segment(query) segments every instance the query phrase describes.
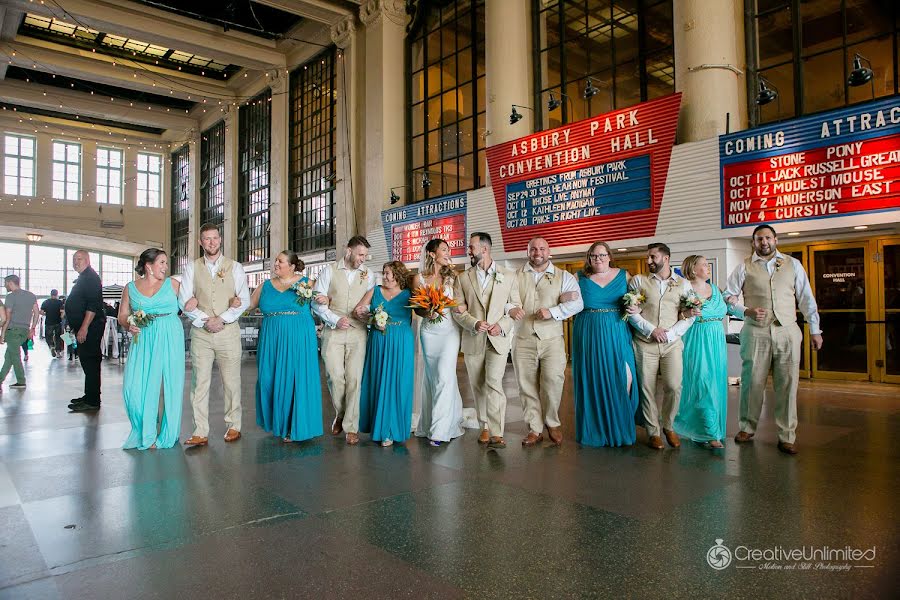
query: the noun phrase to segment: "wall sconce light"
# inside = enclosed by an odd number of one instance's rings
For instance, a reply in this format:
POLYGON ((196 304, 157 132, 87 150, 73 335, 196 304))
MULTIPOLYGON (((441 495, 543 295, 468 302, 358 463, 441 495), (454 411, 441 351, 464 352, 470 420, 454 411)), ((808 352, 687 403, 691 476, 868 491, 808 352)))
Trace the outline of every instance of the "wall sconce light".
POLYGON ((518 105, 513 104, 510 115, 509 120, 510 125, 513 125, 522 119, 523 115, 516 110, 517 108, 521 108, 533 111, 534 110, 529 107, 518 105))
POLYGON ((778 98, 778 91, 776 87, 763 77, 759 75, 758 79, 759 89, 755 102, 760 106, 768 104, 778 98))
MULTIPOLYGON (((848 86, 855 87, 861 86, 873 80, 874 73, 871 67, 871 62, 866 58, 858 53, 856 53, 853 60, 853 69, 848 78, 848 86), (862 61, 866 62, 869 67, 862 67, 862 61)), ((874 96, 874 81, 872 82, 873 90, 873 98, 874 96)))
POLYGON ((390 197, 389 195, 390 204, 393 205, 400 201, 400 197, 394 190, 409 187, 405 185, 400 185, 402 186, 397 186, 390 188, 390 197))
POLYGON ((428 172, 424 170, 423 174, 423 178, 421 184, 422 188, 425 189, 429 189, 432 184, 432 183, 428 176, 428 172))
POLYGON ((38 233, 28 233, 27 232, 26 237, 29 242, 37 243, 38 242, 42 239, 43 235, 38 233))
POLYGON ((589 99, 601 91, 598 88, 594 86, 590 77, 587 77, 587 83, 585 89, 583 93, 583 97, 585 100, 589 99))
MULTIPOLYGON (((555 110, 561 106, 561 100, 555 98, 552 90, 549 94, 549 98, 547 104, 547 111, 551 111, 555 110)), ((565 96, 563 93, 561 96, 565 96)))

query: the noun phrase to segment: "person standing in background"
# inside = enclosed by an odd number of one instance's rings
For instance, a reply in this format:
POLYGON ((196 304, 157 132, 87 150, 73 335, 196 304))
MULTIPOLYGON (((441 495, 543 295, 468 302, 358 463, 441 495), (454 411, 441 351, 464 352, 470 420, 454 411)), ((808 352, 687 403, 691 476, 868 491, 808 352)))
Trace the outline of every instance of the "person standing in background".
POLYGON ((73 255, 73 269, 79 274, 65 304, 65 312, 68 323, 75 335, 81 367, 85 375, 84 396, 73 399, 68 407, 72 412, 85 412, 99 410, 101 403, 101 372, 100 344, 105 325, 105 316, 103 307, 101 278, 91 266, 89 253, 85 250, 77 250, 73 255))
POLYGON ((46 342, 51 351, 52 358, 56 358, 63 352, 62 335, 62 317, 63 303, 58 297, 58 290, 52 289, 49 298, 42 303, 39 310, 45 319, 45 325, 44 334, 46 342))
POLYGON ((0 384, 2 384, 11 369, 15 372, 16 382, 9 387, 13 389, 24 389, 27 384, 19 350, 23 343, 33 336, 38 322, 39 313, 35 296, 30 292, 20 287, 20 278, 13 274, 5 277, 5 286, 7 290, 6 303, 4 308, 5 318, 0 334, 0 344, 7 343, 3 366, 0 370, 0 384))

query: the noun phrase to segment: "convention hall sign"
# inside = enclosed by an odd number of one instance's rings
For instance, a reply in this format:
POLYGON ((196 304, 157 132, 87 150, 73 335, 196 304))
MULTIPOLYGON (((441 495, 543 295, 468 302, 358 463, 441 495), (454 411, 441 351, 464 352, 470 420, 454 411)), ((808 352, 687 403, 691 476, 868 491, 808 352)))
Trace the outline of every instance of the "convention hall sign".
POLYGON ((652 236, 655 232, 675 136, 681 97, 679 93, 624 109, 615 111, 490 147, 486 151, 490 179, 506 250, 524 249, 529 239, 536 235, 544 236, 551 246, 565 246, 589 243, 599 239, 617 239, 652 236))
POLYGON ((830 217, 896 209, 900 206, 900 96, 887 99, 724 136, 719 138, 723 228, 830 217))
POLYGON ((399 208, 382 211, 382 221, 388 249, 392 260, 398 260, 406 263, 419 261, 422 246, 433 238, 441 238, 449 244, 452 258, 465 257, 467 250, 466 227, 466 193, 459 193, 438 198, 434 200, 412 204, 399 208))

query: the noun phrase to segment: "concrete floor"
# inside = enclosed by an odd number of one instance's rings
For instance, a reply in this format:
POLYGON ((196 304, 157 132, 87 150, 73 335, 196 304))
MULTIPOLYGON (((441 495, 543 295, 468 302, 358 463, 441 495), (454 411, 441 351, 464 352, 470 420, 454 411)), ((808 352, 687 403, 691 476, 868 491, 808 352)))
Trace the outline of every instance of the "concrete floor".
MULTIPOLYGON (((121 400, 121 364, 104 363, 104 405, 100 414, 69 414, 66 400, 80 394, 81 371, 77 364, 52 359, 43 346, 32 354, 26 391, 4 389, 0 395, 0 598, 347 598, 432 598, 784 597, 887 597, 896 595, 898 554, 898 466, 900 423, 897 387, 817 381, 800 383, 798 457, 777 453, 771 413, 767 411, 755 443, 714 452, 686 442, 680 450, 653 451, 642 445, 616 449, 579 448, 573 441, 571 391, 567 388, 564 404, 568 441, 560 448, 521 448, 522 419, 511 368, 506 373, 510 399, 506 451, 485 451, 472 432, 444 447, 432 448, 418 438, 386 450, 367 442, 352 448, 330 435, 300 444, 284 444, 256 428, 254 410, 255 363, 244 362, 244 438, 236 444, 224 444, 221 399, 215 391, 211 405, 212 442, 208 448, 138 452, 119 450, 129 428, 121 400), (815 547, 875 549, 874 560, 834 560, 828 570, 823 561, 747 560, 742 548, 767 549, 815 547), (705 557, 718 538, 735 560, 724 570, 711 569, 705 557)), ((737 388, 730 389, 729 436, 736 430, 737 388)), ((190 410, 186 394, 182 439, 190 435, 190 410)))

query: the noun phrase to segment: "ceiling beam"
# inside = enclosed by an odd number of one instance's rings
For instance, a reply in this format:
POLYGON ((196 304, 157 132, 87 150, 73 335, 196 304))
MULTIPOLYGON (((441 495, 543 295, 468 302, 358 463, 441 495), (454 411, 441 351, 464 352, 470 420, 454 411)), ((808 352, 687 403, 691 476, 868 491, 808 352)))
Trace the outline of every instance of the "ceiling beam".
POLYGON ((255 3, 315 21, 331 25, 344 18, 353 16, 353 12, 326 0, 251 0, 255 3))
POLYGON ((52 17, 107 33, 131 37, 142 41, 201 55, 226 64, 233 64, 255 69, 262 69, 285 66, 285 56, 277 50, 275 42, 235 31, 224 31, 222 27, 131 2, 114 2, 106 0, 54 0, 50 2, 40 3, 27 0, 5 0, 8 6, 21 10, 52 17))
MULTIPOLYGON (((24 12, 11 7, 0 6, 0 41, 5 42, 10 42, 15 38, 17 30, 24 16, 24 12)), ((0 63, 0 80, 5 79, 6 72, 9 65, 8 61, 0 63)))

